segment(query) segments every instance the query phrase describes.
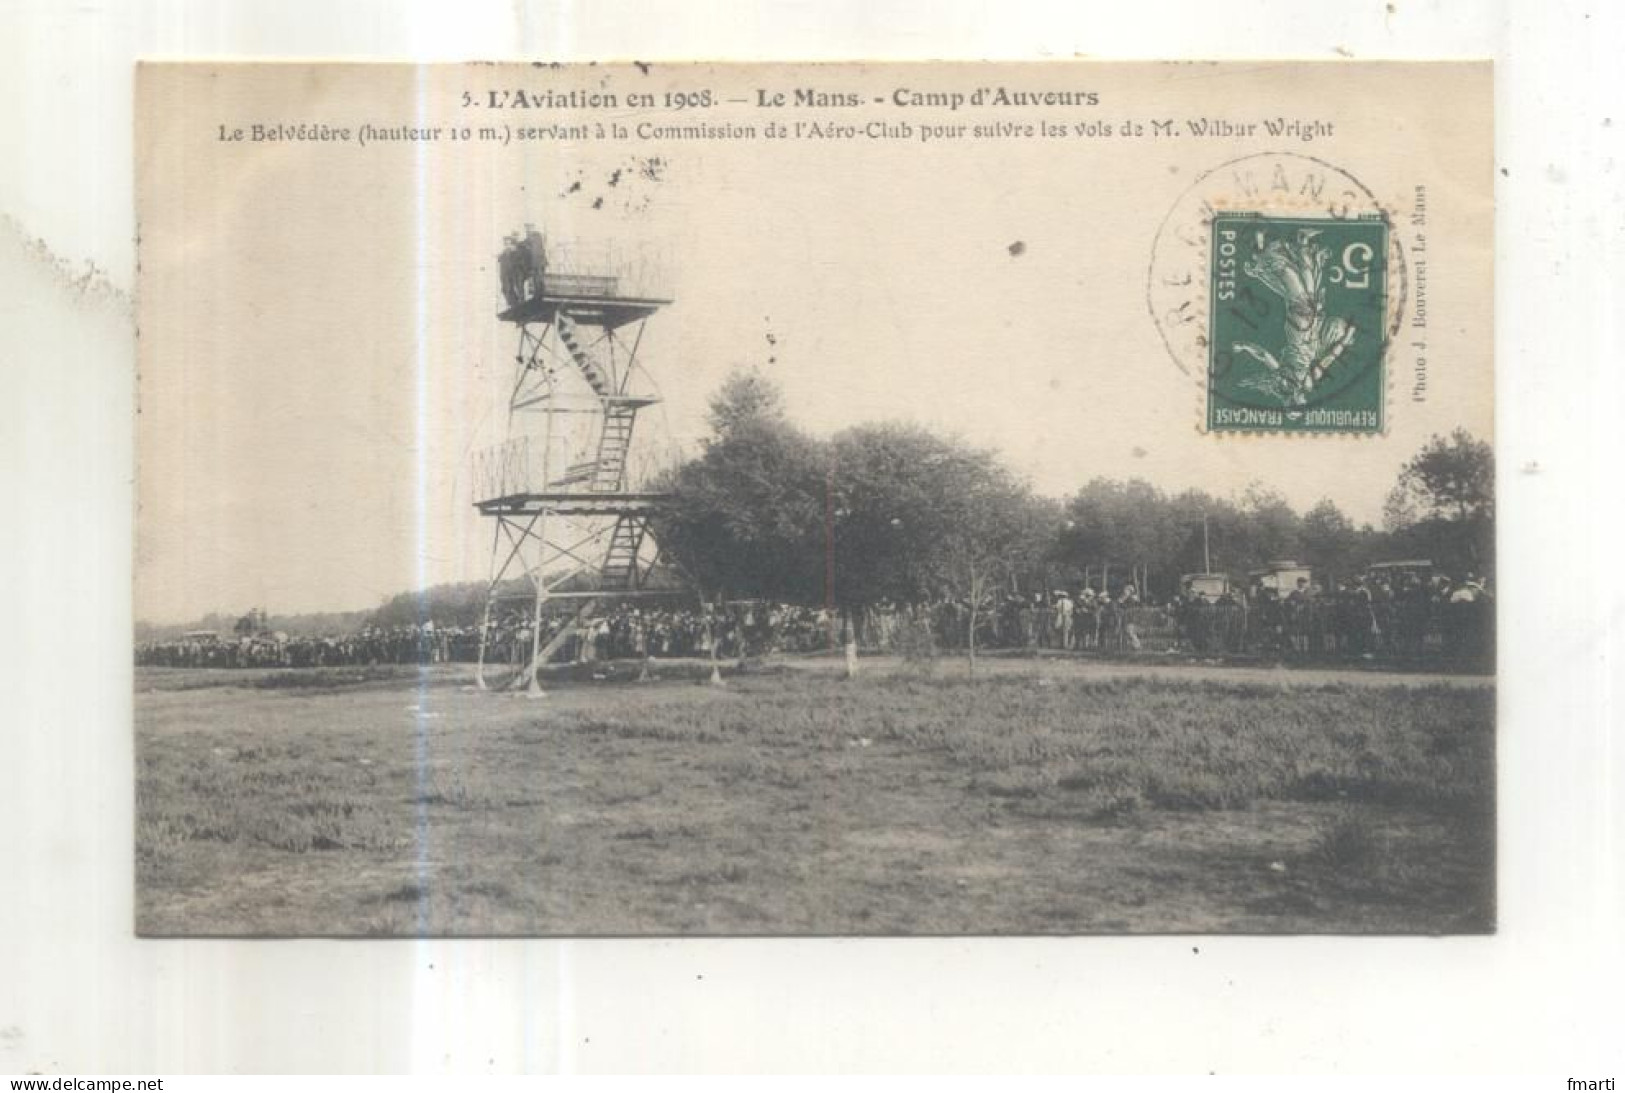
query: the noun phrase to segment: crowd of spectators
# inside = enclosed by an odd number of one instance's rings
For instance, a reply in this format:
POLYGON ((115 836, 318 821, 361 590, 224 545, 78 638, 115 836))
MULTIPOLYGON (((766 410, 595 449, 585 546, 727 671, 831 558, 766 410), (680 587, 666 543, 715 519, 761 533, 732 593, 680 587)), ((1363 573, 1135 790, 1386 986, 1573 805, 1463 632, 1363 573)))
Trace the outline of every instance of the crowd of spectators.
MULTIPOLYGON (((526 610, 501 613, 488 625, 485 658, 488 663, 518 663, 529 657, 532 648, 549 646, 572 621, 578 622, 559 642, 552 660, 587 662, 648 656, 664 658, 707 657, 734 658, 748 651, 816 652, 830 648, 832 613, 826 609, 763 603, 732 604, 720 609, 669 608, 622 602, 579 619, 560 601, 561 609, 542 616, 540 635, 533 635, 534 616, 526 610)), ((480 626, 438 624, 431 619, 415 625, 367 627, 348 635, 293 636, 271 631, 225 637, 195 633, 174 639, 143 643, 136 648, 136 663, 149 666, 242 668, 473 663, 480 657, 480 626)))
POLYGON ((974 627, 977 648, 1112 652, 1185 652, 1207 655, 1248 653, 1306 658, 1375 657, 1416 660, 1430 655, 1481 659, 1493 652, 1494 610, 1490 586, 1472 573, 1458 580, 1445 576, 1400 571, 1350 578, 1328 589, 1304 577, 1286 591, 1258 584, 1247 593, 1224 582, 1224 591, 1204 593, 1189 583, 1168 600, 1153 604, 1130 583, 1109 594, 1088 586, 1026 594, 1010 594, 972 610, 967 600, 946 600, 923 605, 881 605, 866 613, 859 631, 865 646, 906 652, 925 632, 933 649, 964 650, 974 627))
POLYGON ((1434 652, 1469 658, 1486 658, 1494 652, 1494 597, 1490 584, 1470 572, 1458 581, 1442 574, 1427 575, 1413 570, 1353 578, 1327 589, 1303 577, 1291 590, 1263 589, 1253 598, 1250 631, 1253 645, 1264 652, 1318 656, 1388 657, 1413 660, 1434 652))

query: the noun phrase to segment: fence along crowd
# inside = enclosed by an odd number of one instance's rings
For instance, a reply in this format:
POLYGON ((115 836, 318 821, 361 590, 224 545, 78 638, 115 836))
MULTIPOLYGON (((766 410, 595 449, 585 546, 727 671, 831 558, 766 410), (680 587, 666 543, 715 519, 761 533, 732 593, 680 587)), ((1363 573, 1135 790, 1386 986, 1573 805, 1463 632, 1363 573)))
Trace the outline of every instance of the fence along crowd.
MULTIPOLYGON (((1178 594, 1162 604, 1146 603, 1132 583, 1109 592, 1086 586, 1002 597, 976 606, 953 598, 910 604, 884 602, 844 614, 829 608, 745 601, 698 608, 663 606, 656 601, 608 603, 585 618, 554 652, 553 661, 581 663, 632 658, 734 658, 772 653, 820 653, 839 648, 849 632, 863 651, 914 656, 964 651, 973 636, 978 650, 1258 656, 1303 660, 1370 659, 1453 662, 1488 667, 1494 654, 1494 597, 1490 582, 1468 574, 1458 580, 1413 569, 1353 578, 1329 590, 1302 575, 1288 589, 1256 585, 1245 594, 1221 581, 1188 578, 1178 594)), ((480 631, 478 625, 439 624, 429 618, 415 625, 365 628, 347 635, 291 636, 270 630, 223 639, 209 631, 137 646, 136 663, 148 666, 242 668, 473 663, 479 657, 480 631)), ((487 637, 486 662, 519 664, 532 649, 531 617, 517 610, 491 622, 487 637)), ((538 644, 545 645, 569 624, 572 615, 545 615, 538 644)))

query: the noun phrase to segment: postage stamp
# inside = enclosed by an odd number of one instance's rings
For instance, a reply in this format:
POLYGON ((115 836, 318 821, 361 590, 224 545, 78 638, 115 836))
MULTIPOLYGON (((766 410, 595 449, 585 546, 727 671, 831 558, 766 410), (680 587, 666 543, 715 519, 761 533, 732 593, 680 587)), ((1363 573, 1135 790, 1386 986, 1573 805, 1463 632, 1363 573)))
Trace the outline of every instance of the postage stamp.
POLYGON ((1262 428, 1285 431, 1378 432, 1382 426, 1387 275, 1388 225, 1380 215, 1352 219, 1285 217, 1226 212, 1214 217, 1210 253, 1209 364, 1207 390, 1207 427, 1214 432, 1262 428))
POLYGON ((1388 431, 1388 356, 1406 316, 1410 293, 1409 264, 1390 207, 1352 173, 1320 157, 1290 152, 1264 152, 1226 161, 1202 173, 1175 202, 1155 235, 1147 278, 1147 306, 1173 364, 1199 385, 1198 420, 1203 433, 1344 436, 1385 435, 1388 431))

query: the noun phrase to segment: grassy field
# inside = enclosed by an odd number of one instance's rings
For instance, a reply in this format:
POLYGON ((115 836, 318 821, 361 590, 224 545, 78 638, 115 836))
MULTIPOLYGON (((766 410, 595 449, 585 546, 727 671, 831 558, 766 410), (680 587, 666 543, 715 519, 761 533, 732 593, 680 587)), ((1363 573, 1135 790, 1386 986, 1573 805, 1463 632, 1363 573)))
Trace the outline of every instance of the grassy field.
POLYGON ((1480 933, 1494 928, 1494 687, 1115 678, 1094 680, 1055 665, 1010 667, 973 680, 900 671, 846 681, 808 670, 736 676, 721 690, 687 678, 640 684, 617 678, 560 682, 545 700, 473 692, 460 669, 279 673, 142 670, 137 673, 137 927, 142 934, 358 935, 1233 932, 1480 933))

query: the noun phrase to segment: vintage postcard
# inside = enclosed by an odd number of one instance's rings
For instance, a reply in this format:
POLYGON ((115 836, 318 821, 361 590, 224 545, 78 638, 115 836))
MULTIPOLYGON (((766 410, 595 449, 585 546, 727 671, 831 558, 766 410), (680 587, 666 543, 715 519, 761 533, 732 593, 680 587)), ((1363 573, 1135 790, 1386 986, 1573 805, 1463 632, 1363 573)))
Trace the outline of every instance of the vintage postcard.
POLYGON ((388 64, 191 62, 138 69, 139 388, 135 667, 137 932, 147 936, 1479 934, 1496 929, 1492 69, 1485 63, 388 64))

